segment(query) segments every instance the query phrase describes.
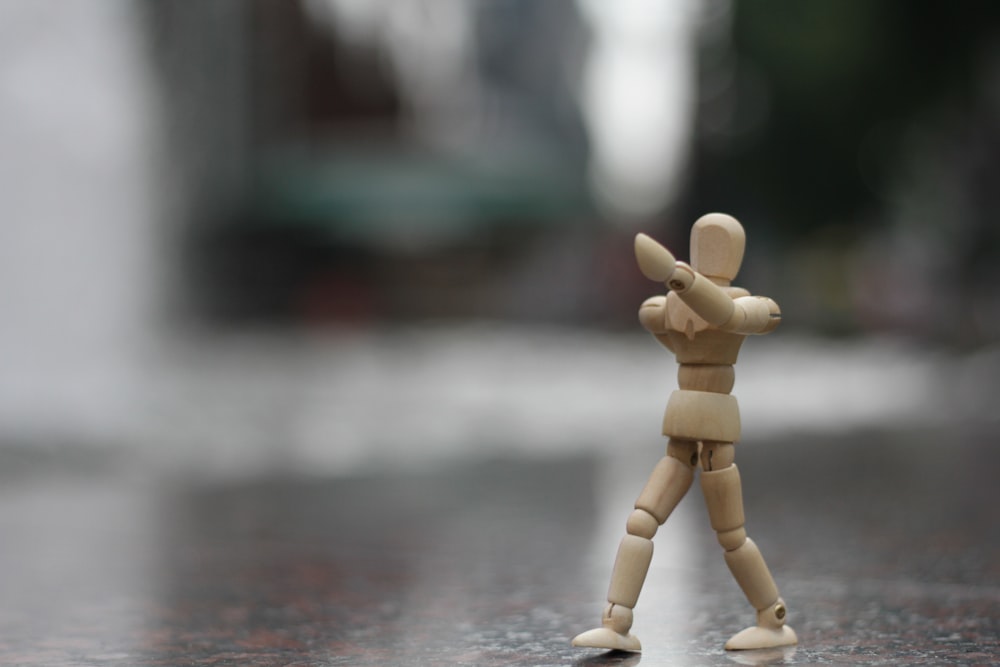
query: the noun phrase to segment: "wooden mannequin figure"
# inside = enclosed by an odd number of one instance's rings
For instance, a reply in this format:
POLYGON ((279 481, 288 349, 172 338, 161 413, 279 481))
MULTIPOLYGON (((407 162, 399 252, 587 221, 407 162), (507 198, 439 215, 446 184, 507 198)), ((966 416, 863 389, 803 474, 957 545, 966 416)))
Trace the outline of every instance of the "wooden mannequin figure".
POLYGON ((663 434, 669 437, 666 454, 654 469, 627 522, 626 533, 618 549, 601 626, 574 637, 573 646, 640 651, 640 641, 630 632, 635 607, 652 557, 652 538, 691 486, 699 461, 701 466, 701 484, 712 526, 725 552, 726 563, 757 614, 757 624, 739 632, 724 645, 726 649, 754 649, 797 644, 796 633, 785 624, 786 607, 759 550, 746 535, 739 471, 734 463, 735 444, 741 432, 737 401, 730 393, 734 383, 734 364, 745 335, 769 333, 781 320, 777 304, 769 298, 750 296, 748 291, 729 285, 741 266, 746 236, 738 220, 715 212, 696 220, 691 233, 691 265, 677 261, 667 249, 643 233, 636 236, 635 251, 639 268, 646 277, 666 284, 668 295, 649 298, 639 309, 639 320, 659 342, 674 353, 679 364, 678 389, 670 396, 663 421, 663 434))

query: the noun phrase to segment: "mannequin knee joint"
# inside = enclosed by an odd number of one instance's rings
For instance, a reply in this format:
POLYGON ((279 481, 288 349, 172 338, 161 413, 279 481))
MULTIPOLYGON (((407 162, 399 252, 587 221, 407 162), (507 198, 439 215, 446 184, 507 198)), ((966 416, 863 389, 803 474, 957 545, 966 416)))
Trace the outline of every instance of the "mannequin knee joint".
POLYGON ((745 543, 747 538, 745 528, 739 527, 732 530, 717 532, 717 540, 726 551, 732 551, 737 549, 745 543))
POLYGON ((636 509, 631 514, 627 522, 626 529, 628 534, 650 539, 654 536, 660 524, 654 516, 642 509, 636 509))

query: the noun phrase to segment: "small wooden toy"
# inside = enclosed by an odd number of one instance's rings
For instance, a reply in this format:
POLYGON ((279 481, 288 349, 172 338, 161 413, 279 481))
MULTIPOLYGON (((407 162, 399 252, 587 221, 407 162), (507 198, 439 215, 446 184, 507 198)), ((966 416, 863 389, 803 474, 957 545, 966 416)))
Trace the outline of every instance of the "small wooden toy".
POLYGON ((663 345, 677 356, 679 389, 670 396, 663 421, 663 434, 669 438, 665 456, 658 462, 629 516, 613 569, 601 626, 574 637, 574 646, 641 651, 639 639, 630 633, 635 607, 652 558, 653 536, 691 486, 697 464, 701 464, 701 484, 712 526, 725 552, 725 561, 757 615, 757 624, 735 634, 724 646, 731 650, 775 647, 798 643, 796 633, 785 624, 786 608, 759 549, 746 535, 740 478, 734 459, 741 428, 737 402, 730 392, 734 383, 734 367, 740 347, 747 334, 766 334, 781 322, 778 305, 768 297, 751 296, 748 291, 730 284, 741 266, 746 236, 740 222, 727 215, 713 212, 696 220, 691 233, 691 265, 679 261, 662 245, 642 233, 635 238, 635 253, 640 270, 649 279, 666 283, 668 295, 651 297, 640 306, 639 321, 663 345))

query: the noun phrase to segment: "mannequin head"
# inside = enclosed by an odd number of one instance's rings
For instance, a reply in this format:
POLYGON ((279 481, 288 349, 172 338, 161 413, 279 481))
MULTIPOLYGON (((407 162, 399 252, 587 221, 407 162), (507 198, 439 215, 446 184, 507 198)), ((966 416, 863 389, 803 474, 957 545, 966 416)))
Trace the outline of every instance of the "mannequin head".
POLYGON ((703 216, 695 222, 691 232, 690 243, 691 266, 706 277, 718 279, 728 283, 737 275, 743 258, 745 243, 745 233, 739 222, 731 216, 720 213, 711 213, 703 216))

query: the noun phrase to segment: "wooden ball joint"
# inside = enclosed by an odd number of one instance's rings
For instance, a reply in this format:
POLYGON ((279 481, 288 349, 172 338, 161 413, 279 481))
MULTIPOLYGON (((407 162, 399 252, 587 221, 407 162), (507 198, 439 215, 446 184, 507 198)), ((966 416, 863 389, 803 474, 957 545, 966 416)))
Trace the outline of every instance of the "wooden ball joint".
POLYGON ((746 233, 736 218, 714 212, 697 219, 691 231, 691 265, 676 260, 671 252, 643 233, 635 238, 635 252, 639 269, 648 279, 666 284, 667 296, 655 296, 641 304, 638 320, 665 347, 674 354, 679 365, 678 389, 670 396, 663 419, 663 434, 668 437, 667 453, 654 468, 627 521, 626 534, 620 544, 613 570, 601 626, 574 637, 574 646, 641 651, 640 640, 630 633, 635 607, 652 558, 653 536, 689 489, 700 464, 701 486, 710 518, 729 569, 757 614, 756 624, 740 631, 725 643, 726 650, 771 648, 798 643, 795 632, 785 624, 786 606, 758 548, 746 534, 739 470, 734 462, 735 446, 741 432, 737 401, 731 394, 738 351, 747 335, 769 333, 781 322, 777 304, 767 297, 751 296, 748 291, 731 285, 742 263, 746 233))

